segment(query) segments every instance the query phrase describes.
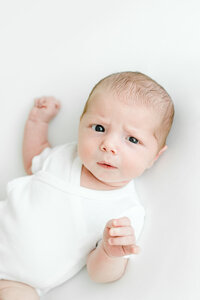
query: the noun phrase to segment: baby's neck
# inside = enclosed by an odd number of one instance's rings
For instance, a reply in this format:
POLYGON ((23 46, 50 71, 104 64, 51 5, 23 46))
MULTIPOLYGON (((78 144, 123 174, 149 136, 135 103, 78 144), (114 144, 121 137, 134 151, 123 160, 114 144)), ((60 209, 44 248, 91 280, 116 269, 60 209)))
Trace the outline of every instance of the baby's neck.
POLYGON ((80 182, 80 185, 87 188, 97 190, 112 190, 121 188, 127 184, 129 182, 105 183, 99 180, 83 165, 82 166, 80 182))

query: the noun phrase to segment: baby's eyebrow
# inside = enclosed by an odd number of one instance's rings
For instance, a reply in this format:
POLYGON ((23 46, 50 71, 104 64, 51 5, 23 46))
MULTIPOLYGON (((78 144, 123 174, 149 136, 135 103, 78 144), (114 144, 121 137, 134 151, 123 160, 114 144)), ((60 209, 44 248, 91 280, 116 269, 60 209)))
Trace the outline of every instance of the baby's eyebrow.
POLYGON ((126 131, 127 130, 131 130, 130 131, 132 130, 136 132, 139 132, 140 130, 132 126, 125 126, 126 131))
POLYGON ((92 120, 97 119, 105 123, 108 123, 107 119, 103 116, 98 114, 89 114, 88 118, 89 116, 89 119, 94 119, 92 120))
MULTIPOLYGON (((131 126, 129 127, 125 127, 125 131, 128 132, 128 133, 134 135, 132 136, 136 135, 136 137, 141 139, 143 140, 147 140, 149 138, 150 134, 149 132, 146 132, 137 128, 131 126)), ((157 140, 154 134, 152 134, 153 138, 157 140)))
POLYGON ((142 133, 142 131, 141 130, 134 127, 131 127, 125 126, 124 130, 125 128, 125 132, 126 131, 130 133, 132 132, 138 135, 141 135, 142 133))

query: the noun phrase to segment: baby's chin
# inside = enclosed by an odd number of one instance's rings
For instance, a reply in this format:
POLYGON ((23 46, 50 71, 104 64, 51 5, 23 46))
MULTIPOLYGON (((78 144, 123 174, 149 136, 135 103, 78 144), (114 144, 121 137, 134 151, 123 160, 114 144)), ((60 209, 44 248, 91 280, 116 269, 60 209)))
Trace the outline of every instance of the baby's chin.
POLYGON ((122 181, 110 183, 112 186, 117 187, 122 187, 126 185, 131 181, 129 180, 127 181, 122 181))
POLYGON ((84 166, 85 173, 89 175, 89 177, 90 181, 97 185, 98 188, 98 186, 103 188, 103 186, 107 189, 111 189, 120 188, 128 184, 131 180, 131 179, 124 178, 118 174, 107 174, 103 172, 103 173, 91 168, 92 169, 87 168, 84 166))
POLYGON ((131 180, 113 180, 115 179, 111 180, 112 179, 107 180, 103 178, 97 178, 101 183, 107 185, 105 186, 110 186, 112 188, 120 188, 128 184, 131 180))

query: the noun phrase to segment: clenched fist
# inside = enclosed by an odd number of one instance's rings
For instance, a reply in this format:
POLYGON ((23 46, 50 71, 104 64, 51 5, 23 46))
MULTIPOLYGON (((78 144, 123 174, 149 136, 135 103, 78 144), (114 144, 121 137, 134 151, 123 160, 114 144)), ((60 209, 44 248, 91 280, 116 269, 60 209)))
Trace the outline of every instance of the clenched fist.
POLYGON ((139 252, 139 247, 136 245, 136 241, 133 227, 131 226, 131 222, 129 218, 127 217, 121 217, 123 218, 109 220, 106 225, 104 230, 102 242, 102 246, 107 255, 111 257, 118 257, 133 254, 138 254, 139 252))
POLYGON ((56 116, 60 108, 60 103, 56 98, 52 97, 42 97, 40 98, 36 98, 34 103, 34 107, 32 109, 29 115, 29 120, 36 121, 44 122, 47 123, 56 116))

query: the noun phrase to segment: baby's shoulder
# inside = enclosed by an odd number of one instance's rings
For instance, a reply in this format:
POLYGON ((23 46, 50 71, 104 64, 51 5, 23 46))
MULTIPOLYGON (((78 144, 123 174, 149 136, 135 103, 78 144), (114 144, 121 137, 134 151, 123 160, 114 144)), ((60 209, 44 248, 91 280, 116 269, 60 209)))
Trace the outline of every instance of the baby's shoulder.
POLYGON ((69 162, 73 161, 77 154, 77 143, 75 142, 70 142, 72 143, 68 143, 61 145, 59 145, 51 149, 51 153, 49 156, 49 162, 69 162))
MULTIPOLYGON (((59 145, 55 147, 50 149, 42 164, 41 170, 52 174, 57 177, 65 180, 69 177, 74 159, 77 155, 77 143, 75 142, 70 142, 72 143, 68 143, 61 145, 59 145)), ((39 156, 36 160, 35 158, 35 162, 36 164, 38 159, 39 161, 39 156)))

